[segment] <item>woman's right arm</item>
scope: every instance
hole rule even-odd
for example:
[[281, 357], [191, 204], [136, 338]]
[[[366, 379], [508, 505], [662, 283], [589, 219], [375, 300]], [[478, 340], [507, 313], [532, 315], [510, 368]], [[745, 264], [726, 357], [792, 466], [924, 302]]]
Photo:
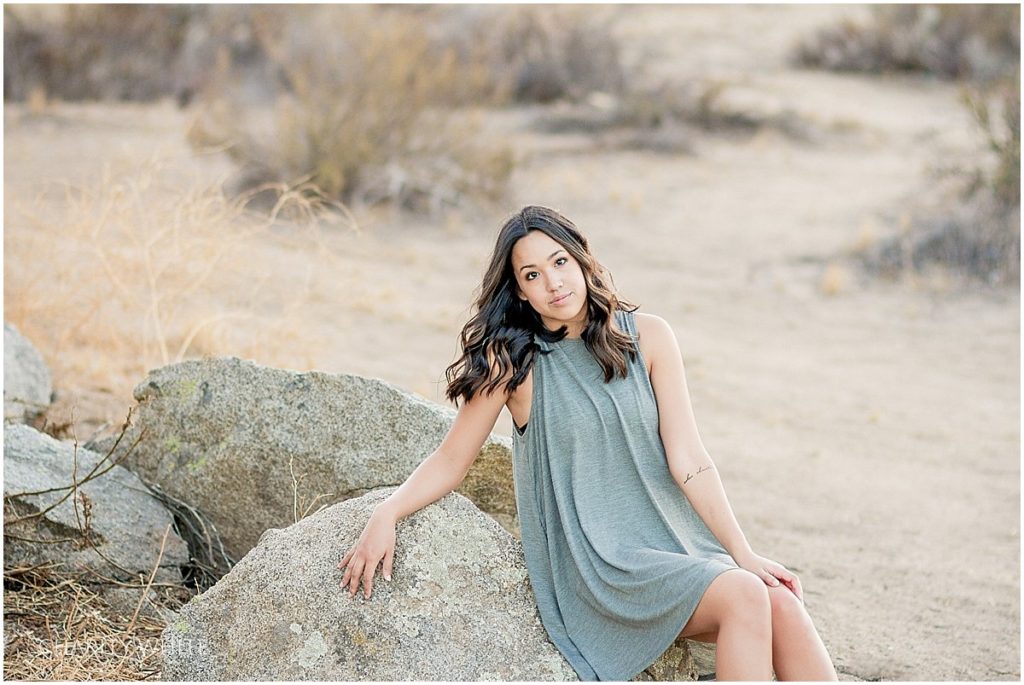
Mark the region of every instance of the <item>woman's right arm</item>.
[[404, 483], [385, 500], [376, 506], [358, 541], [345, 555], [337, 568], [346, 568], [341, 584], [342, 590], [349, 586], [350, 596], [354, 596], [362, 579], [365, 598], [371, 597], [374, 574], [379, 563], [383, 560], [382, 575], [390, 581], [395, 543], [395, 527], [399, 520], [436, 501], [459, 487], [495, 424], [498, 416], [507, 399], [504, 382], [492, 393], [478, 392], [471, 401], [462, 404], [449, 431], [439, 447], [416, 467]]

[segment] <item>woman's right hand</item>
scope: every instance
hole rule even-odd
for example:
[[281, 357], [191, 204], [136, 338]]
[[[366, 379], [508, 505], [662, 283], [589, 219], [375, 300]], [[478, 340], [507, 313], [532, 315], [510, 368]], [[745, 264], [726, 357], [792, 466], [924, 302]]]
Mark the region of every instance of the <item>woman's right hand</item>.
[[350, 597], [355, 595], [362, 578], [365, 598], [369, 599], [372, 592], [374, 574], [379, 563], [383, 560], [382, 572], [385, 579], [390, 581], [396, 540], [396, 520], [378, 506], [373, 512], [357, 542], [345, 555], [337, 568], [345, 570], [341, 584], [343, 591], [349, 586]]

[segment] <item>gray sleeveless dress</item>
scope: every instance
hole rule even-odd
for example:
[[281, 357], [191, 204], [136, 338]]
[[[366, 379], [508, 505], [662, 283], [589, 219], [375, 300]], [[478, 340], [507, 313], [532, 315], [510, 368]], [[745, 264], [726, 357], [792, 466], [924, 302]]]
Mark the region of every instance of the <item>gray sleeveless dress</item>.
[[[521, 533], [528, 573], [548, 636], [583, 680], [628, 680], [652, 664], [677, 639], [707, 588], [719, 573], [738, 567], [693, 508], [670, 474], [658, 429], [659, 420], [655, 396], [641, 355], [628, 362], [628, 376], [605, 383], [600, 366], [580, 338], [551, 343], [535, 338], [541, 349], [533, 368], [533, 391], [530, 417], [524, 429], [513, 426], [513, 476]], [[638, 340], [633, 312], [616, 311], [618, 327]]]

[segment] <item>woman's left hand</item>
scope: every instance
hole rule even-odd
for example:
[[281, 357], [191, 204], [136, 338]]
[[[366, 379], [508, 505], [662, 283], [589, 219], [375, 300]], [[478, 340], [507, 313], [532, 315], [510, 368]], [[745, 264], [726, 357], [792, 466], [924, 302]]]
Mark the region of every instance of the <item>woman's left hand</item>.
[[737, 565], [753, 573], [762, 579], [768, 586], [778, 586], [780, 583], [792, 591], [802, 603], [804, 599], [802, 587], [797, 576], [780, 564], [765, 557], [755, 554], [735, 559]]

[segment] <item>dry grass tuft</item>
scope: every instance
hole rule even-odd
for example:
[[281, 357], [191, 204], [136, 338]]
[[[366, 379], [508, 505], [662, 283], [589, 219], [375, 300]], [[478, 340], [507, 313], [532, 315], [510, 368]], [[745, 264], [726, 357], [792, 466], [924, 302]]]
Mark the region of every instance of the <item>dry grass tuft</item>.
[[[226, 200], [219, 187], [183, 187], [180, 181], [165, 174], [160, 161], [154, 161], [131, 174], [101, 177], [87, 187], [51, 185], [37, 198], [9, 198], [5, 206], [5, 318], [19, 328], [42, 353], [52, 371], [56, 388], [81, 387], [105, 389], [117, 396], [131, 398], [131, 389], [150, 369], [190, 358], [227, 354], [301, 368], [310, 364], [303, 351], [319, 337], [304, 329], [302, 316], [318, 271], [336, 260], [321, 237], [322, 228], [354, 226], [345, 216], [301, 189], [277, 187], [275, 205], [269, 216], [248, 210], [247, 197]], [[281, 245], [295, 248], [283, 253], [295, 261], [281, 258]]]
[[[185, 584], [154, 582], [172, 527], [166, 527], [154, 565], [147, 577], [140, 573], [133, 583], [107, 576], [102, 569], [125, 578], [134, 574], [110, 559], [96, 546], [90, 523], [90, 502], [78, 486], [102, 476], [121, 462], [142, 438], [145, 431], [116, 459], [112, 455], [132, 421], [130, 411], [118, 436], [104, 456], [87, 474], [74, 473], [70, 484], [42, 492], [68, 490], [64, 496], [45, 509], [37, 510], [17, 498], [40, 492], [6, 494], [4, 500], [4, 538], [26, 544], [71, 543], [80, 548], [89, 547], [105, 565], [72, 570], [67, 564], [53, 562], [21, 567], [4, 567], [5, 678], [19, 680], [139, 680], [159, 677], [161, 665], [161, 633], [168, 621], [188, 599], [212, 586], [234, 563], [225, 553], [216, 532], [196, 510], [166, 496], [159, 488], [149, 487], [156, 498], [168, 506], [188, 546], [192, 561], [186, 571]], [[70, 496], [78, 523], [72, 537], [61, 539], [35, 539], [17, 535], [26, 519], [40, 518]]]
[[147, 610], [131, 617], [112, 606], [105, 597], [104, 590], [115, 586], [94, 582], [84, 573], [66, 571], [52, 565], [4, 569], [4, 680], [110, 680], [114, 681], [159, 679], [161, 668], [161, 633], [166, 625], [162, 611], [179, 609], [189, 595], [181, 591], [163, 591], [151, 594], [148, 600], [145, 588], [138, 588], [139, 599], [146, 602]]

